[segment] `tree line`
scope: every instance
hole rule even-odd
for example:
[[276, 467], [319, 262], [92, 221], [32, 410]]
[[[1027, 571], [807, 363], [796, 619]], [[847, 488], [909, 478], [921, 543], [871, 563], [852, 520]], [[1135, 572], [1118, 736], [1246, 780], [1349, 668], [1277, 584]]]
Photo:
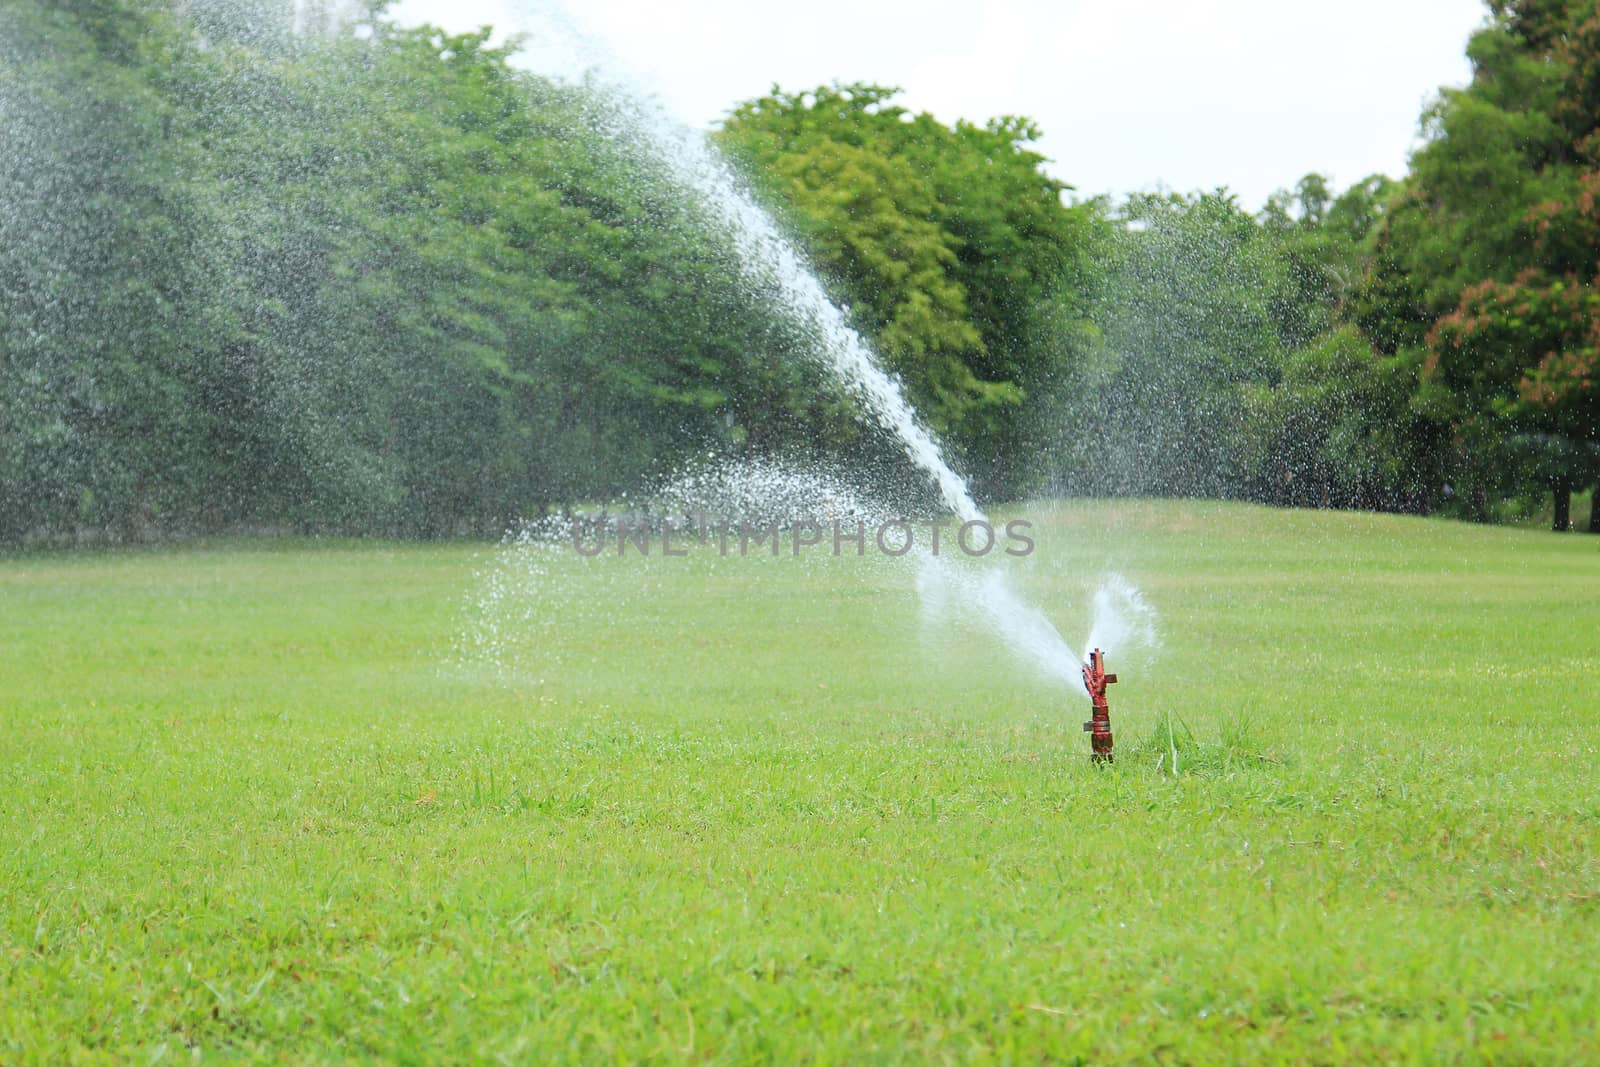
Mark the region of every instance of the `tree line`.
[[[609, 134], [604, 89], [550, 81], [516, 67], [517, 43], [396, 25], [376, 6], [359, 24], [294, 34], [280, 9], [143, 0], [17, 0], [0, 18], [0, 541], [154, 537], [251, 528], [414, 536], [495, 535], [520, 516], [624, 493], [699, 455], [752, 454], [839, 464], [885, 480], [908, 475], [895, 452], [805, 356], [812, 341], [741, 276], [724, 234], [639, 146]], [[1600, 268], [1600, 23], [1590, 2], [1496, 3], [1471, 45], [1472, 85], [1443, 92], [1425, 117], [1426, 142], [1402, 179], [1372, 177], [1340, 192], [1312, 174], [1253, 214], [1225, 191], [1076, 201], [1033, 147], [1039, 131], [1023, 117], [951, 125], [897, 106], [892, 88], [861, 84], [772, 93], [733, 108], [712, 135], [807, 254], [984, 499], [1050, 494], [1218, 496], [1287, 505], [1445, 512], [1486, 520], [1553, 494], [1559, 525], [1570, 494], [1600, 479], [1593, 276]]]

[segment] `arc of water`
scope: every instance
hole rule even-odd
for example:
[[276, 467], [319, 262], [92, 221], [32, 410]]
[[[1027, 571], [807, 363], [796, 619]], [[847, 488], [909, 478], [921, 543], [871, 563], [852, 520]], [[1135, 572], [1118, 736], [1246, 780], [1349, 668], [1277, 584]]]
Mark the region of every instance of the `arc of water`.
[[[613, 133], [645, 144], [685, 190], [697, 196], [729, 233], [741, 267], [757, 288], [775, 294], [799, 324], [815, 331], [821, 356], [842, 386], [863, 403], [874, 419], [898, 439], [910, 461], [933, 480], [946, 507], [963, 522], [985, 520], [964, 479], [945, 461], [935, 436], [922, 424], [895, 379], [880, 366], [868, 345], [828, 296], [819, 279], [706, 138], [667, 116], [593, 39], [574, 26], [558, 5], [542, 0], [528, 0], [518, 5], [522, 27], [530, 31], [522, 61], [532, 70], [576, 80], [599, 77], [600, 88], [611, 88], [608, 118]], [[967, 605], [1016, 651], [1035, 661], [1046, 673], [1082, 690], [1075, 655], [1043, 613], [1025, 603], [1002, 573], [996, 572], [975, 587], [961, 580]], [[930, 557], [923, 564], [948, 575], [949, 566]]]
[[619, 132], [646, 144], [680, 185], [700, 198], [730, 235], [743, 272], [765, 290], [774, 293], [798, 323], [815, 331], [821, 354], [840, 384], [863, 403], [878, 424], [897, 438], [911, 462], [932, 479], [946, 507], [964, 522], [985, 518], [964, 479], [946, 462], [934, 434], [922, 424], [895, 379], [881, 367], [867, 343], [851, 326], [796, 249], [706, 138], [680, 123], [653, 104], [600, 46], [575, 26], [557, 6], [545, 3], [524, 4], [525, 24], [551, 30], [554, 36], [533, 33], [527, 51], [530, 67], [564, 66], [563, 76], [599, 76], [602, 86], [612, 88], [609, 118]]

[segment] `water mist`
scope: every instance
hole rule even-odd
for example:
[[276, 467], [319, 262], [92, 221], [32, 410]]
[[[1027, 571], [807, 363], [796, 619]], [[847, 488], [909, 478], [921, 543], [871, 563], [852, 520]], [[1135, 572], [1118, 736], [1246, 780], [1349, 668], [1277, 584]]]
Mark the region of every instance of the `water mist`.
[[[525, 42], [516, 62], [535, 73], [590, 85], [604, 102], [594, 118], [604, 133], [646, 147], [672, 180], [699, 203], [730, 242], [753, 296], [772, 301], [812, 338], [811, 349], [834, 378], [900, 444], [909, 460], [934, 485], [944, 506], [961, 521], [987, 521], [964, 479], [946, 462], [934, 434], [922, 424], [895, 379], [882, 368], [867, 342], [851, 325], [799, 252], [704, 135], [668, 114], [641, 84], [553, 4], [522, 2], [503, 8], [512, 17], [505, 28]], [[1090, 644], [1081, 656], [1074, 652], [1047, 617], [1019, 596], [1005, 570], [977, 567], [923, 553], [918, 556], [918, 586], [927, 612], [934, 603], [975, 617], [1016, 656], [1050, 677], [1082, 692], [1080, 667], [1094, 646], [1119, 651], [1123, 643], [1148, 637], [1152, 615], [1127, 581], [1116, 577], [1095, 595]]]

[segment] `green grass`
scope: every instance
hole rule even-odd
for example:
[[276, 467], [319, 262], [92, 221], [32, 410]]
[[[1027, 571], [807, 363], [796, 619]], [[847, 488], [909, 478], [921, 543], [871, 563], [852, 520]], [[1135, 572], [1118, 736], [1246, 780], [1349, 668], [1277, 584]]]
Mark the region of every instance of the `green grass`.
[[499, 669], [453, 651], [483, 623], [472, 601], [495, 554], [478, 547], [246, 544], [0, 559], [0, 1063], [258, 1059], [300, 1063], [366, 1057], [393, 1063], [555, 1060], [1189, 1062], [1597, 1062], [1600, 1049], [1600, 539], [1397, 518], [1179, 503], [1034, 508], [1039, 550], [1016, 570], [1026, 594], [1076, 640], [1093, 577], [1110, 566], [1133, 578], [1161, 614], [1161, 651], [1111, 660], [1118, 764], [1089, 767], [1082, 698], [1060, 692], [977, 633], [925, 628], [906, 572], [879, 562], [666, 560], [550, 563], [525, 624], [502, 612]]

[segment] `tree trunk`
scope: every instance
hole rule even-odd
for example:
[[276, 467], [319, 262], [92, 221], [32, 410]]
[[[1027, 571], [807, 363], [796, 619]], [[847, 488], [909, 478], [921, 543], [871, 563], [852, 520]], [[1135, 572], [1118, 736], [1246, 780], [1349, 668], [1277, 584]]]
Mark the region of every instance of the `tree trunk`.
[[1482, 483], [1478, 481], [1471, 490], [1471, 516], [1474, 522], [1487, 523], [1489, 518], [1487, 494], [1486, 490]]
[[1572, 482], [1570, 477], [1562, 476], [1555, 479], [1553, 485], [1554, 509], [1553, 531], [1558, 532], [1568, 532], [1571, 528], [1571, 504]]
[[1597, 481], [1593, 488], [1588, 531], [1593, 534], [1600, 534], [1600, 481]]

